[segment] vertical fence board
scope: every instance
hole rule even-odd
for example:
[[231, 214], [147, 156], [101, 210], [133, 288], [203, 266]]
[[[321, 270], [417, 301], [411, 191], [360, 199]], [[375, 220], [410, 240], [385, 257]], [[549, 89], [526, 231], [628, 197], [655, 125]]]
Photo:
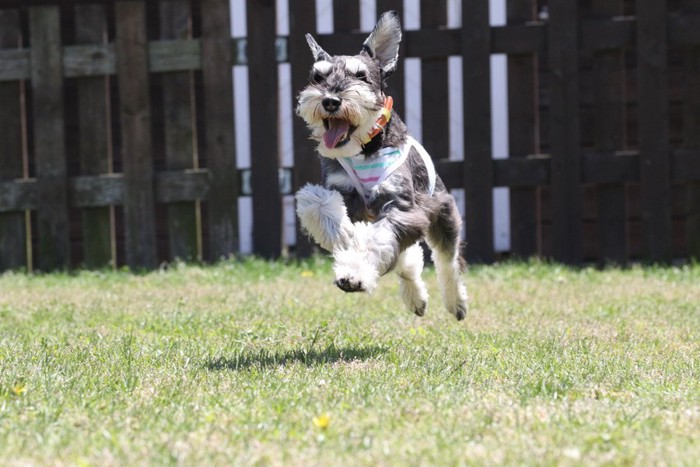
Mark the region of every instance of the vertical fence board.
[[[423, 59], [421, 65], [421, 77], [422, 87], [421, 91], [422, 113], [422, 144], [426, 148], [433, 158], [447, 158], [449, 154], [449, 101], [448, 68], [447, 58], [437, 58]], [[447, 5], [446, 0], [420, 0], [421, 29], [431, 29], [444, 28], [447, 23]], [[468, 12], [471, 8], [465, 8]]]
[[578, 52], [579, 43], [578, 28], [578, 13], [576, 0], [563, 0], [549, 4], [549, 19], [548, 42], [549, 49], [550, 109], [551, 183], [552, 211], [552, 252], [554, 260], [577, 265], [582, 259], [582, 186], [580, 180], [580, 138]]
[[264, 2], [249, 0], [247, 4], [248, 60], [251, 112], [250, 116], [251, 134], [251, 183], [253, 194], [253, 248], [256, 253], [267, 258], [277, 257], [281, 254], [282, 214], [282, 207], [278, 175], [279, 162], [278, 149], [278, 90], [277, 63], [275, 51], [276, 10], [274, 2]]
[[[315, 33], [315, 25], [316, 9], [315, 0], [297, 0], [289, 13], [290, 21], [289, 56], [294, 107], [297, 105], [297, 95], [308, 83], [309, 70], [313, 62], [312, 55], [304, 37], [305, 33]], [[294, 190], [296, 191], [307, 183], [320, 183], [321, 179], [320, 165], [313, 145], [309, 138], [309, 132], [303, 120], [296, 116], [293, 121], [294, 167]], [[300, 257], [307, 257], [313, 253], [314, 245], [307, 235], [301, 231], [299, 223], [297, 223], [296, 253]]]
[[[351, 32], [359, 29], [360, 23], [360, 13], [359, 2], [355, 2], [344, 0], [333, 0], [333, 10], [334, 32]], [[358, 51], [361, 49], [358, 45]], [[330, 53], [339, 53], [338, 51]]]
[[[79, 125], [80, 130], [79, 147], [81, 175], [95, 175], [111, 172], [110, 150], [108, 146], [111, 117], [107, 103], [109, 77], [82, 77], [77, 82]], [[96, 207], [82, 209], [82, 226], [84, 261], [85, 265], [90, 268], [103, 267], [114, 262], [112, 245], [113, 241], [110, 207]], [[107, 42], [107, 32], [106, 13], [102, 5], [81, 5], [75, 5], [76, 44], [103, 44]]]
[[478, 0], [470, 3], [469, 8], [463, 9], [462, 20], [462, 46], [464, 117], [464, 161], [463, 165], [465, 197], [465, 217], [467, 246], [466, 257], [469, 261], [492, 262], [494, 257], [493, 236], [493, 187], [491, 137], [490, 63], [490, 44], [489, 5], [488, 0]]
[[[0, 82], [0, 180], [17, 179], [24, 177], [21, 119], [22, 115], [20, 105], [20, 84], [16, 82]], [[0, 213], [0, 272], [7, 269], [14, 269], [27, 266], [26, 248], [25, 215], [22, 211], [21, 212]], [[20, 44], [19, 12], [15, 10], [0, 10], [0, 49], [18, 48]]]
[[[393, 108], [397, 113], [403, 117], [405, 116], [405, 86], [404, 63], [404, 47], [402, 42], [399, 52], [399, 59], [395, 72], [387, 79], [387, 87], [385, 91], [386, 94], [392, 96], [394, 101]], [[384, 12], [393, 10], [397, 12], [400, 18], [403, 18], [403, 0], [377, 0], [377, 19]]]
[[31, 48], [30, 57], [33, 101], [34, 135], [34, 154], [39, 197], [42, 201], [39, 206], [37, 212], [39, 243], [39, 269], [50, 270], [68, 267], [69, 260], [69, 243], [67, 197], [67, 172], [66, 161], [62, 58], [59, 9], [53, 6], [29, 8]]
[[206, 158], [210, 176], [209, 198], [207, 203], [208, 211], [209, 249], [210, 259], [215, 260], [228, 257], [238, 251], [238, 199], [239, 183], [237, 173], [235, 150], [232, 77], [231, 33], [229, 4], [228, 0], [201, 0], [201, 28], [202, 72], [204, 96]]
[[653, 262], [668, 262], [671, 258], [671, 215], [668, 107], [667, 58], [667, 11], [666, 2], [655, 0], [637, 0], [637, 46], [639, 113], [640, 183], [646, 257]]
[[[170, 170], [182, 170], [194, 168], [195, 135], [192, 109], [195, 105], [192, 101], [192, 73], [188, 71], [164, 73], [162, 77], [166, 167]], [[198, 227], [195, 202], [178, 202], [167, 205], [169, 252], [171, 259], [193, 260], [198, 258]], [[190, 23], [191, 12], [189, 0], [160, 0], [160, 28], [161, 38], [165, 40], [188, 39], [192, 37]]]
[[[700, 45], [686, 48], [683, 52], [683, 61], [685, 81], [683, 104], [683, 148], [691, 150], [700, 150]], [[689, 182], [685, 187], [686, 193], [687, 212], [686, 225], [686, 232], [687, 256], [700, 261], [700, 182]], [[700, 14], [700, 6], [696, 0], [684, 0], [682, 4], [683, 8], [682, 13], [687, 14]]]
[[[538, 76], [537, 57], [532, 54], [508, 55], [508, 73], [509, 147], [510, 157], [526, 157], [527, 155], [539, 153], [538, 94]], [[539, 187], [522, 187], [512, 186], [510, 190], [510, 208], [511, 252], [515, 257], [526, 258], [537, 254], [539, 241]], [[522, 24], [535, 19], [536, 7], [534, 0], [507, 0], [507, 24]]]
[[117, 71], [119, 87], [122, 142], [122, 153], [125, 187], [124, 201], [126, 262], [132, 268], [154, 268], [157, 262], [156, 255], [153, 173], [150, 96], [149, 91], [148, 52], [146, 34], [145, 7], [144, 2], [134, 1], [116, 2], [116, 41]]
[[[595, 138], [596, 148], [603, 153], [611, 153], [617, 150], [625, 149], [625, 94], [624, 59], [622, 50], [606, 50], [599, 51], [594, 55], [593, 84], [595, 119]], [[601, 184], [596, 187], [598, 240], [598, 264], [612, 263], [617, 264], [626, 264], [628, 257], [626, 219], [626, 196], [624, 184]], [[594, 0], [592, 4], [592, 14], [603, 19], [621, 15], [623, 6], [621, 0]]]

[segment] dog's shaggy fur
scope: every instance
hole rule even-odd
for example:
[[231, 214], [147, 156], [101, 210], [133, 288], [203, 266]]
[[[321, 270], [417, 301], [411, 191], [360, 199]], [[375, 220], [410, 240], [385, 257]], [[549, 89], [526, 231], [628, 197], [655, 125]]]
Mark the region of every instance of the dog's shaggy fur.
[[[307, 123], [321, 159], [324, 186], [307, 185], [296, 194], [297, 212], [302, 226], [320, 246], [333, 254], [336, 286], [347, 292], [362, 291], [373, 292], [379, 277], [392, 270], [399, 275], [401, 297], [409, 309], [421, 317], [426, 311], [428, 293], [421, 277], [423, 254], [419, 242], [424, 239], [432, 250], [445, 307], [459, 320], [465, 318], [467, 307], [467, 292], [461, 281], [459, 252], [461, 221], [454, 199], [439, 178], [433, 174], [432, 162], [423, 158], [398, 115], [392, 111], [390, 119], [378, 134], [368, 137], [385, 110], [384, 80], [396, 69], [401, 32], [398, 16], [394, 11], [383, 14], [357, 56], [331, 56], [319, 46], [311, 35], [306, 36], [316, 62], [311, 69], [310, 84], [299, 94], [297, 112]], [[383, 148], [403, 148], [412, 143], [407, 159], [385, 179], [371, 188], [368, 193], [359, 193], [356, 182], [343, 166], [341, 159], [361, 155], [369, 165]]]

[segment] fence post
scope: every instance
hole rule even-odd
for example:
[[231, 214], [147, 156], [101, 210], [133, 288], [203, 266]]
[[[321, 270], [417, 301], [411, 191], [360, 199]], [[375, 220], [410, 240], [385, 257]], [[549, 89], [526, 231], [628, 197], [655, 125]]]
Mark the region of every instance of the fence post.
[[116, 6], [116, 45], [117, 71], [119, 87], [122, 141], [122, 155], [125, 185], [124, 206], [125, 210], [126, 262], [130, 268], [152, 268], [156, 266], [155, 224], [151, 124], [151, 115], [149, 91], [149, 75], [148, 44], [146, 36], [145, 7], [144, 3], [139, 1], [117, 1]]
[[233, 90], [230, 13], [228, 0], [201, 0], [201, 14], [202, 36], [201, 40], [205, 117], [205, 136], [206, 158], [210, 179], [209, 197], [207, 202], [209, 238], [209, 255], [212, 260], [227, 258], [238, 251], [238, 204], [239, 183], [236, 164], [233, 103]]
[[69, 267], [69, 234], [67, 200], [67, 176], [65, 138], [65, 127], [63, 93], [63, 67], [59, 9], [56, 5], [44, 7], [31, 7], [29, 11], [31, 46], [30, 60], [31, 66], [34, 130], [34, 152], [38, 192], [38, 197], [41, 201], [37, 211], [39, 242], [39, 255], [38, 262], [40, 270], [51, 270]]
[[640, 183], [645, 252], [651, 262], [670, 262], [672, 249], [671, 240], [670, 156], [669, 147], [667, 61], [667, 9], [666, 2], [655, 0], [636, 0], [637, 20], [637, 47], [639, 114]]
[[579, 42], [577, 0], [560, 0], [549, 4], [549, 19], [548, 40], [549, 52], [550, 108], [551, 184], [552, 224], [552, 251], [554, 260], [577, 265], [582, 259], [582, 187], [580, 179], [580, 138], [578, 54]]
[[[20, 82], [0, 82], [0, 149], [0, 179], [18, 179], [24, 177], [21, 119], [22, 115], [20, 104]], [[26, 248], [25, 217], [25, 212], [0, 213], [0, 272], [7, 269], [14, 269], [27, 266]], [[0, 10], [0, 49], [18, 48], [20, 44], [19, 13], [17, 10]]]
[[[191, 71], [165, 73], [161, 76], [163, 103], [166, 166], [168, 170], [185, 170], [197, 166], [195, 147], [195, 126], [192, 120], [193, 98], [192, 75]], [[199, 228], [196, 211], [197, 207], [196, 202], [178, 202], [168, 204], [167, 211], [169, 254], [171, 259], [195, 260], [201, 258], [198, 246], [198, 236]], [[160, 36], [165, 40], [188, 39], [192, 38], [190, 0], [161, 0], [159, 5], [160, 9]]]
[[[294, 8], [289, 10], [290, 27], [289, 56], [293, 97], [293, 108], [296, 108], [296, 98], [298, 94], [308, 82], [309, 70], [313, 62], [312, 54], [308, 47], [304, 35], [315, 32], [315, 23], [316, 13], [315, 0], [295, 0]], [[313, 145], [309, 139], [309, 132], [303, 120], [299, 117], [295, 116], [293, 120], [294, 169], [294, 190], [296, 191], [307, 183], [321, 183], [320, 165]], [[311, 255], [314, 249], [314, 243], [301, 231], [300, 226], [297, 222], [297, 229], [296, 252], [298, 257], [306, 257]]]
[[[404, 52], [405, 48], [403, 40], [399, 48], [399, 61], [393, 74], [389, 77], [386, 90], [386, 94], [394, 98], [394, 110], [403, 118], [405, 118], [406, 101], [404, 96], [406, 85], [404, 63], [405, 57]], [[377, 20], [384, 12], [393, 10], [397, 12], [403, 22], [403, 0], [377, 0]]]
[[[333, 0], [333, 12], [334, 32], [352, 32], [360, 29], [360, 13], [359, 2], [350, 2], [346, 0]], [[330, 53], [339, 53], [337, 51]]]
[[[537, 57], [533, 54], [511, 54], [507, 56], [508, 79], [508, 99], [509, 157], [524, 157], [539, 153], [538, 94], [538, 74]], [[510, 191], [511, 254], [522, 259], [533, 256], [541, 250], [540, 243], [539, 188], [511, 186]], [[536, 2], [532, 0], [507, 0], [507, 24], [522, 24], [536, 19]]]
[[[433, 159], [449, 158], [449, 103], [448, 62], [446, 57], [421, 59], [421, 73], [423, 86], [421, 90], [422, 126], [422, 144], [431, 155]], [[447, 0], [420, 0], [421, 29], [435, 29], [447, 27]], [[463, 18], [467, 10], [471, 13], [471, 8], [463, 8]], [[429, 81], [431, 85], [425, 85]]]
[[[80, 135], [79, 140], [81, 175], [95, 175], [108, 173], [112, 171], [111, 151], [109, 134], [111, 130], [111, 117], [107, 103], [109, 98], [109, 76], [80, 78], [77, 85], [78, 95], [78, 106]], [[87, 267], [94, 268], [114, 264], [112, 213], [113, 207], [94, 207], [82, 209], [82, 226], [84, 262]], [[76, 44], [104, 44], [107, 40], [107, 25], [105, 11], [102, 5], [81, 5], [75, 5]]]
[[[690, 150], [700, 150], [700, 45], [684, 49], [683, 60], [685, 80], [684, 92], [683, 137], [683, 148]], [[691, 259], [700, 260], [700, 182], [689, 182], [685, 187], [687, 208], [686, 229], [687, 254]], [[683, 14], [700, 14], [700, 6], [696, 0], [682, 0]]]
[[[399, 60], [396, 69], [388, 79], [388, 85], [386, 90], [386, 94], [392, 96], [394, 101], [393, 108], [402, 118], [405, 118], [405, 86], [404, 63], [405, 57], [404, 52], [405, 48], [403, 40], [399, 52]], [[384, 12], [393, 10], [398, 13], [399, 18], [403, 19], [403, 0], [377, 0], [377, 19]]]
[[465, 216], [467, 247], [466, 252], [466, 260], [490, 263], [494, 258], [493, 229], [493, 166], [491, 142], [490, 55], [491, 46], [490, 39], [489, 6], [488, 0], [473, 0], [462, 12], [462, 56], [464, 115], [464, 150], [463, 175], [465, 194]]
[[[597, 150], [612, 157], [616, 150], [625, 149], [625, 74], [622, 50], [600, 50], [594, 54], [595, 63], [592, 76], [594, 93], [595, 130], [595, 141]], [[598, 263], [603, 265], [610, 262], [616, 264], [626, 264], [628, 257], [625, 184], [619, 183], [607, 183], [596, 186], [598, 245]], [[592, 4], [592, 14], [605, 20], [622, 14], [622, 2], [618, 0], [594, 0]]]
[[253, 252], [267, 259], [281, 256], [282, 237], [282, 203], [279, 184], [278, 125], [278, 68], [275, 45], [276, 17], [275, 1], [247, 0], [247, 21], [248, 47], [247, 52], [251, 110], [250, 114], [251, 136], [251, 183], [253, 194]]

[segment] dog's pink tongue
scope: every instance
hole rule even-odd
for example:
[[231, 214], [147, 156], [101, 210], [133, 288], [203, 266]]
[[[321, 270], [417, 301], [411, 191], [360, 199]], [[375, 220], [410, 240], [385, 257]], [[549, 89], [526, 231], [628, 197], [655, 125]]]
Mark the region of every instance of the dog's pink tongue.
[[338, 119], [332, 118], [328, 120], [329, 127], [326, 131], [324, 135], [324, 142], [327, 148], [332, 149], [336, 147], [339, 142], [349, 130], [349, 122], [343, 119]]

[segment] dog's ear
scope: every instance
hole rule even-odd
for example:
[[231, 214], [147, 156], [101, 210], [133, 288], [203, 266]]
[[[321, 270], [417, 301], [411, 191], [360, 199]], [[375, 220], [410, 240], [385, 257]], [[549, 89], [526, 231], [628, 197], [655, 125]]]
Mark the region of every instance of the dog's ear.
[[331, 58], [329, 54], [322, 49], [322, 48], [316, 41], [312, 35], [307, 33], [305, 36], [312, 53], [315, 61], [319, 61], [324, 60], [328, 61]]
[[397, 11], [387, 11], [380, 18], [372, 32], [363, 44], [363, 51], [373, 58], [378, 60], [384, 76], [388, 76], [396, 69], [400, 42], [402, 37], [401, 28], [399, 17]]

